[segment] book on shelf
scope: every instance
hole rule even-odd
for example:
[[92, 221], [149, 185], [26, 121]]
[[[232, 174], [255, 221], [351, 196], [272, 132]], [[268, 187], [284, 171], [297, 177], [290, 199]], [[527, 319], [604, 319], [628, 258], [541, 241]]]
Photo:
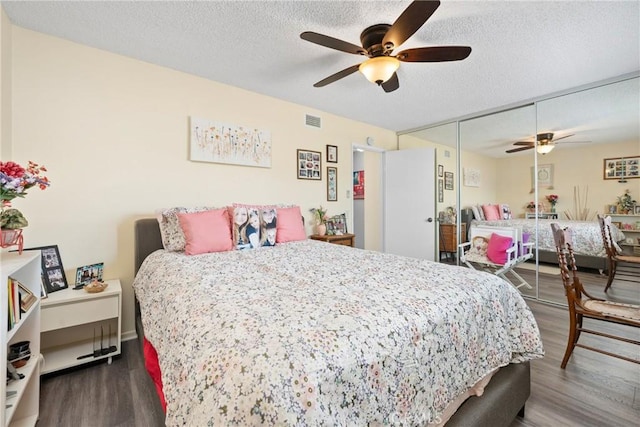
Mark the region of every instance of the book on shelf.
[[37, 301], [37, 297], [25, 286], [21, 284], [18, 280], [9, 277], [7, 286], [8, 304], [8, 330], [11, 330], [20, 319], [22, 314], [27, 312], [33, 305]]

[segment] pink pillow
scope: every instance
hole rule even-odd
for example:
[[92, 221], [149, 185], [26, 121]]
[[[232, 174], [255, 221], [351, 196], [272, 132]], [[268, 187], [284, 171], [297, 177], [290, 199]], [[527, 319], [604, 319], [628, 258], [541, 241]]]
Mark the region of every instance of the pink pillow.
[[287, 208], [277, 208], [277, 222], [276, 243], [284, 243], [293, 241], [306, 240], [307, 238], [304, 228], [302, 217], [299, 206]]
[[488, 245], [487, 250], [487, 256], [492, 262], [496, 264], [503, 265], [507, 262], [507, 256], [506, 251], [511, 247], [513, 243], [513, 239], [510, 237], [502, 236], [492, 232]]
[[485, 220], [489, 221], [494, 220], [500, 220], [501, 218], [501, 214], [499, 205], [482, 205], [483, 213], [484, 211]]
[[186, 255], [191, 255], [214, 252], [228, 251], [233, 249], [233, 243], [231, 232], [229, 215], [227, 209], [218, 209], [201, 212], [191, 213], [179, 213], [178, 218], [186, 240], [185, 251]]

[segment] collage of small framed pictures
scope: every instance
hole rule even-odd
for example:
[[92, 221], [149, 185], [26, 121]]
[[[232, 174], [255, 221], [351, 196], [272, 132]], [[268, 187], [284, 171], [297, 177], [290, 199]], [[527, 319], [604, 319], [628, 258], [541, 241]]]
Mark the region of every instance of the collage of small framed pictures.
[[322, 180], [321, 171], [322, 164], [321, 157], [321, 153], [316, 151], [297, 149], [297, 179], [318, 180]]
[[640, 157], [630, 157], [626, 158], [614, 158], [604, 159], [604, 164], [603, 179], [607, 180], [612, 179], [627, 179], [640, 178]]

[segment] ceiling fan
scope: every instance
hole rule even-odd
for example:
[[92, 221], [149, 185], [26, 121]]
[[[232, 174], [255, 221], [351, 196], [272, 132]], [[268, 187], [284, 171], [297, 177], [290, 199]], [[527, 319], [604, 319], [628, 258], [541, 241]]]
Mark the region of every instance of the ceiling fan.
[[[554, 139], [554, 133], [550, 132], [537, 134], [536, 141], [516, 141], [513, 145], [521, 147], [508, 150], [506, 150], [506, 153], [513, 153], [531, 149], [535, 147], [537, 152], [544, 155], [552, 151], [557, 143], [557, 141], [573, 136], [575, 134], [570, 134]], [[587, 143], [591, 141], [565, 141], [562, 143]]]
[[399, 88], [399, 83], [396, 71], [399, 67], [401, 62], [438, 62], [463, 60], [468, 57], [471, 52], [471, 48], [467, 46], [443, 46], [415, 48], [403, 50], [396, 55], [392, 55], [393, 49], [401, 45], [421, 27], [431, 16], [440, 5], [440, 1], [414, 1], [407, 7], [393, 24], [376, 24], [365, 29], [361, 34], [360, 40], [363, 47], [328, 36], [313, 32], [304, 32], [300, 34], [301, 38], [307, 41], [344, 52], [368, 57], [369, 59], [359, 64], [354, 65], [336, 73], [314, 84], [314, 87], [322, 87], [327, 85], [358, 71], [362, 72], [368, 80], [381, 86], [385, 92], [391, 92]]

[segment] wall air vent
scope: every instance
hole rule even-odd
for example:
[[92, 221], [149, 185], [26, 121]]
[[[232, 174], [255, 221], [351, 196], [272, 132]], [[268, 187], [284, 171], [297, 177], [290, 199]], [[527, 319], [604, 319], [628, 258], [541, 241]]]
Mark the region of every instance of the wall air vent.
[[321, 128], [321, 118], [307, 114], [305, 116], [305, 125], [317, 128]]

